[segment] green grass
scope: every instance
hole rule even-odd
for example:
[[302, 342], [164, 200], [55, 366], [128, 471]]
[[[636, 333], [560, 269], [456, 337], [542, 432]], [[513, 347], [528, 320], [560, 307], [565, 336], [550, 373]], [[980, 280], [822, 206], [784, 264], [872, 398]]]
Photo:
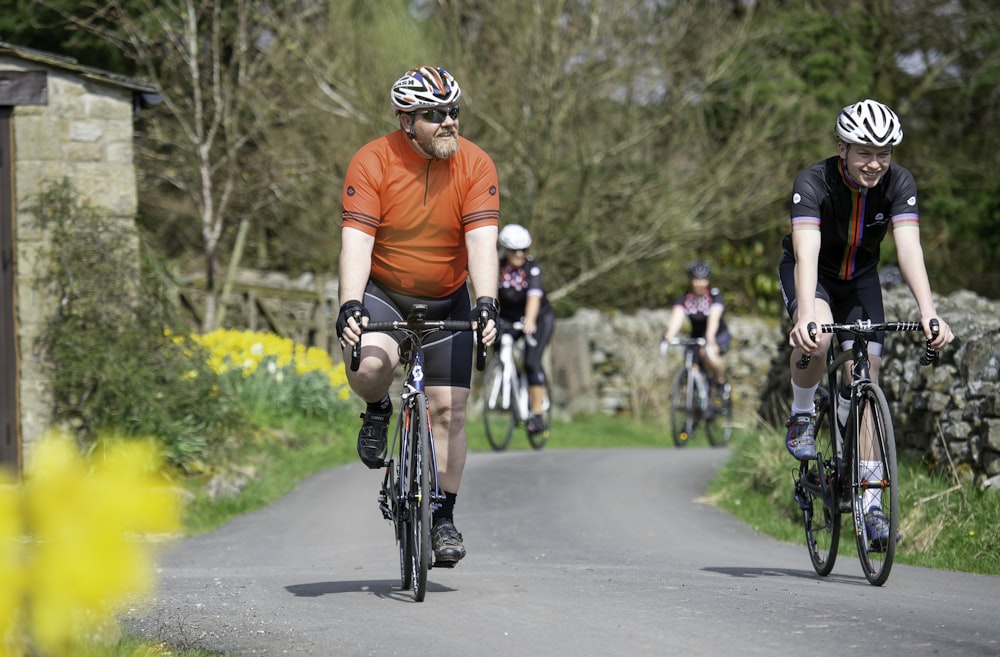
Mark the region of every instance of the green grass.
[[[920, 462], [900, 461], [900, 531], [903, 537], [897, 548], [895, 563], [1000, 576], [1000, 555], [995, 548], [1000, 542], [1000, 495], [968, 485], [956, 488], [954, 480], [932, 473]], [[760, 533], [786, 541], [805, 545], [801, 522], [801, 513], [792, 499], [792, 479], [798, 464], [787, 454], [778, 431], [759, 431], [740, 434], [731, 444], [733, 455], [710, 486], [710, 497], [721, 508], [747, 523]], [[842, 531], [840, 553], [846, 556], [856, 554], [852, 531]], [[846, 515], [842, 521], [851, 522]]]

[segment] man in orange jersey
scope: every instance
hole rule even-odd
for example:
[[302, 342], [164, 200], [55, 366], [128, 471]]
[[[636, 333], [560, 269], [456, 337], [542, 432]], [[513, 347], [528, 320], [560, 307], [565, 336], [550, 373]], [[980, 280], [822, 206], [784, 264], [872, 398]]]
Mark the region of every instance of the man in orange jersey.
[[[346, 173], [342, 199], [342, 243], [339, 272], [340, 308], [336, 329], [347, 361], [353, 344], [361, 342], [361, 362], [357, 372], [348, 372], [349, 385], [368, 404], [358, 439], [359, 458], [371, 469], [385, 465], [388, 429], [393, 410], [388, 392], [399, 359], [397, 339], [389, 333], [361, 333], [354, 316], [360, 312], [361, 322], [405, 319], [415, 302], [428, 305], [427, 319], [487, 319], [482, 341], [488, 346], [496, 339], [498, 268], [497, 242], [499, 213], [498, 177], [493, 161], [482, 149], [459, 135], [459, 102], [462, 91], [454, 78], [442, 68], [426, 66], [407, 71], [391, 88], [390, 99], [401, 129], [366, 144], [355, 154]], [[439, 483], [446, 499], [435, 509], [432, 536], [436, 566], [452, 567], [466, 554], [462, 539], [453, 522], [453, 511], [468, 451], [464, 417], [470, 389], [473, 351], [473, 332], [436, 333], [426, 341], [424, 375], [434, 434]], [[474, 310], [468, 285], [477, 299]]]

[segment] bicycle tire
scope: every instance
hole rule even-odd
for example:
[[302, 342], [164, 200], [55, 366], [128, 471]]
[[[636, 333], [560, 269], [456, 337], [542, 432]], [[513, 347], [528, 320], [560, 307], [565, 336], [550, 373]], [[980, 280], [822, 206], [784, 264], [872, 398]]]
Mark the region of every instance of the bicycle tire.
[[704, 424], [707, 437], [710, 444], [714, 447], [723, 447], [728, 445], [733, 431], [732, 398], [731, 393], [725, 397], [713, 397], [709, 402], [712, 408], [712, 415], [706, 418]]
[[409, 517], [412, 546], [413, 595], [417, 602], [422, 602], [426, 594], [427, 575], [431, 562], [431, 475], [432, 447], [426, 397], [422, 394], [417, 394], [413, 399], [415, 414], [415, 426], [413, 430], [410, 489], [410, 513]]
[[410, 432], [412, 431], [412, 409], [407, 407], [402, 410], [398, 454], [395, 480], [391, 483], [392, 499], [391, 505], [400, 555], [401, 590], [410, 590], [413, 586], [413, 545], [409, 509], [410, 505], [404, 487], [408, 489], [411, 478], [412, 464]]
[[507, 450], [517, 423], [515, 403], [512, 389], [508, 395], [503, 394], [503, 387], [504, 365], [500, 362], [495, 360], [488, 365], [483, 378], [483, 408], [482, 413], [486, 437], [492, 449], [497, 452]]
[[838, 456], [835, 429], [832, 423], [835, 419], [830, 402], [830, 398], [825, 389], [821, 388], [817, 390], [816, 434], [817, 460], [800, 462], [800, 480], [804, 477], [812, 478], [820, 487], [821, 495], [814, 495], [812, 491], [799, 484], [796, 488], [796, 497], [803, 512], [803, 523], [807, 548], [815, 572], [821, 576], [827, 576], [832, 572], [838, 553], [842, 518], [839, 508], [837, 470]]
[[533, 449], [537, 451], [543, 449], [547, 442], [551, 431], [552, 409], [552, 404], [551, 389], [548, 381], [545, 381], [545, 388], [546, 402], [545, 409], [542, 415], [544, 422], [545, 429], [540, 432], [534, 432], [526, 431], [529, 442]]
[[[851, 466], [852, 508], [859, 559], [866, 578], [873, 586], [881, 586], [887, 581], [893, 564], [898, 532], [898, 498], [897, 459], [893, 429], [889, 408], [883, 392], [876, 384], [868, 382], [861, 385], [857, 391], [856, 421], [854, 435], [859, 436], [860, 427], [871, 425], [870, 449], [863, 451], [857, 443], [853, 445]], [[870, 498], [866, 491], [878, 488], [879, 504], [888, 521], [888, 534], [885, 540], [877, 540], [869, 537], [865, 521], [865, 515]], [[882, 477], [874, 480], [869, 466], [864, 465], [865, 461], [878, 463]]]
[[672, 390], [670, 412], [671, 433], [676, 447], [684, 447], [693, 436], [695, 426], [692, 395], [688, 385], [689, 371], [685, 369], [678, 372]]

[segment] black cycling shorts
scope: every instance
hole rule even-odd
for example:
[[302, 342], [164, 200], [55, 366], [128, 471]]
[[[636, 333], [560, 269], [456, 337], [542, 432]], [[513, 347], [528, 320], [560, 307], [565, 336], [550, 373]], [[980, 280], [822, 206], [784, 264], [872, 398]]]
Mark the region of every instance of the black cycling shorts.
[[[869, 320], [876, 323], [884, 321], [884, 310], [881, 286], [877, 270], [873, 270], [851, 280], [842, 280], [819, 276], [817, 282], [816, 297], [827, 302], [831, 309], [835, 323], [852, 323], [860, 319]], [[786, 253], [779, 266], [779, 277], [784, 301], [789, 317], [793, 317], [797, 307], [794, 282], [794, 258]], [[874, 339], [869, 342], [879, 345], [874, 353], [880, 354], [884, 339], [884, 332], [877, 332]], [[841, 343], [853, 342], [853, 335], [849, 333], [837, 335]]]
[[[424, 338], [424, 373], [425, 385], [470, 388], [471, 381], [474, 335], [474, 331], [437, 331]], [[418, 303], [427, 305], [427, 319], [438, 320], [444, 319], [470, 321], [472, 309], [471, 299], [467, 286], [463, 285], [450, 296], [438, 299], [415, 297], [384, 289], [369, 280], [363, 303], [370, 313], [372, 321], [389, 321], [406, 319], [413, 305]], [[398, 344], [406, 337], [401, 332], [388, 333]]]

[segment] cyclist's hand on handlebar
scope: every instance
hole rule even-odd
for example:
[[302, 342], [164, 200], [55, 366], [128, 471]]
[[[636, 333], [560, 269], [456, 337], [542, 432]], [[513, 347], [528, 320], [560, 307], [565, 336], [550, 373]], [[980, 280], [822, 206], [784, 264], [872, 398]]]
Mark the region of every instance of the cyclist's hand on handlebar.
[[336, 332], [342, 347], [352, 346], [361, 340], [361, 327], [366, 324], [370, 318], [370, 313], [359, 300], [349, 300], [340, 307], [336, 324]]
[[479, 297], [470, 319], [478, 330], [481, 319], [486, 318], [486, 323], [482, 330], [481, 336], [483, 345], [487, 346], [491, 346], [497, 338], [498, 332], [498, 304], [495, 298], [489, 297]]
[[[939, 317], [921, 318], [925, 337], [930, 341], [930, 347], [936, 350], [940, 350], [948, 344], [954, 339], [954, 335], [950, 327], [944, 320]], [[937, 320], [938, 326], [938, 333], [935, 337], [929, 327], [932, 320]]]
[[810, 323], [816, 323], [814, 319], [807, 318], [798, 320], [793, 327], [789, 335], [789, 343], [791, 347], [800, 349], [805, 354], [811, 354], [818, 348], [818, 343], [814, 337], [810, 334], [809, 327]]

